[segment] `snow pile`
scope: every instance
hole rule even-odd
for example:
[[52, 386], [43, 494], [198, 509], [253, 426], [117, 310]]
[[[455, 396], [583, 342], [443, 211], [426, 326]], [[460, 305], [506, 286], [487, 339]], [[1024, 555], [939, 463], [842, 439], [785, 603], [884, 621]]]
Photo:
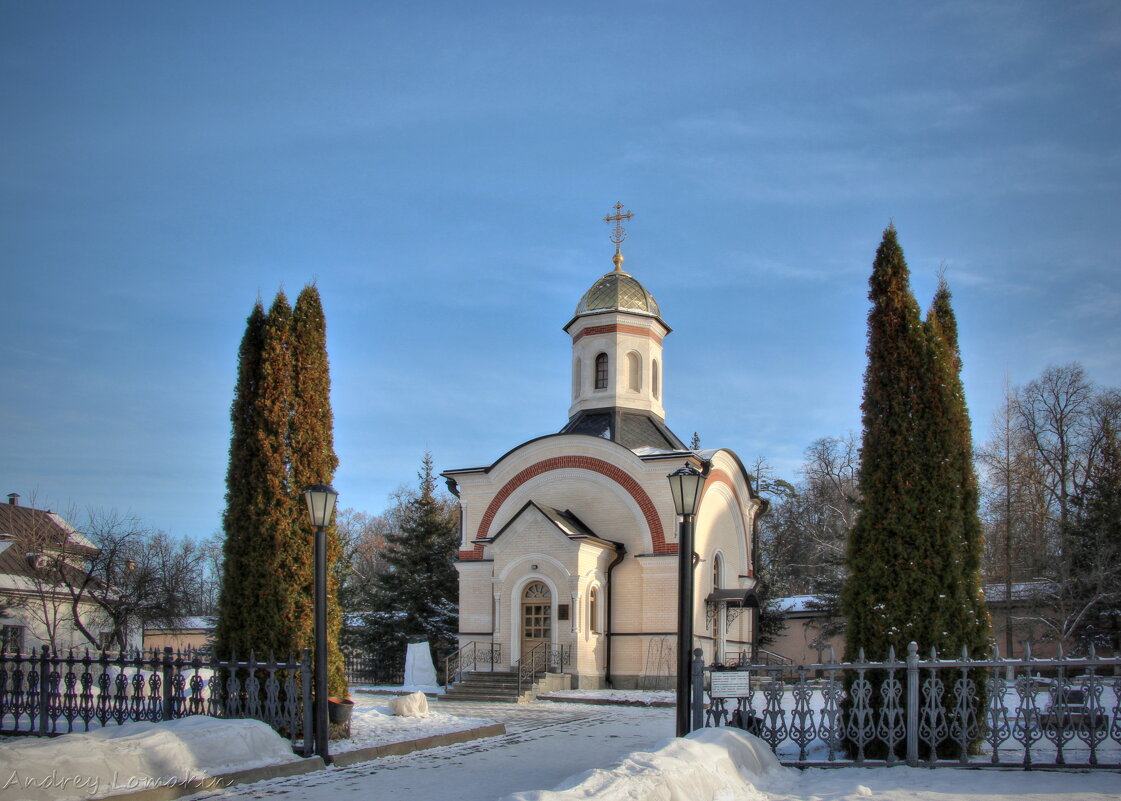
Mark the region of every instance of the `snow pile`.
[[263, 723], [252, 720], [223, 720], [200, 715], [161, 723], [132, 723], [52, 738], [29, 738], [0, 745], [0, 799], [19, 799], [23, 801], [61, 801], [65, 799], [92, 798], [118, 793], [183, 783], [225, 773], [297, 760], [288, 742]]
[[574, 776], [553, 790], [521, 792], [507, 796], [503, 801], [584, 801], [593, 797], [597, 801], [723, 801], [732, 797], [740, 801], [762, 801], [768, 797], [755, 788], [755, 783], [768, 772], [785, 772], [764, 741], [739, 730], [726, 728], [707, 728], [668, 742], [655, 751], [632, 753], [614, 768], [592, 770]]
[[426, 696], [423, 692], [417, 692], [407, 695], [398, 697], [393, 699], [390, 703], [390, 707], [394, 715], [408, 717], [423, 717], [427, 716], [429, 710]]

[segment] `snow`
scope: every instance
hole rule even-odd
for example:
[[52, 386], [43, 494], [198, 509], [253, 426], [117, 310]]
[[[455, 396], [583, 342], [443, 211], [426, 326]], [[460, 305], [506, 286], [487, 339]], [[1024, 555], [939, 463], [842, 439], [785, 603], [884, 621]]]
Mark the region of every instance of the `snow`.
[[617, 704], [650, 705], [657, 703], [675, 703], [675, 691], [637, 691], [602, 689], [598, 690], [584, 689], [562, 690], [548, 692], [543, 696], [550, 699], [555, 698], [576, 702], [583, 700], [598, 703], [613, 703]]
[[28, 738], [0, 743], [0, 799], [27, 801], [63, 801], [67, 799], [91, 798], [179, 782], [187, 782], [208, 776], [297, 760], [289, 744], [267, 725], [255, 720], [228, 720], [197, 716], [161, 723], [132, 723], [52, 738]]
[[901, 767], [871, 769], [855, 768], [798, 770], [781, 766], [764, 741], [737, 729], [708, 728], [665, 743], [652, 751], [632, 753], [616, 765], [578, 773], [552, 790], [513, 793], [501, 801], [628, 801], [845, 801], [864, 798], [897, 801], [1007, 801], [1029, 798], [1033, 801], [1097, 801], [1121, 798], [1121, 775], [1106, 772], [1084, 773], [973, 771], [943, 768], [933, 770]]
[[[464, 717], [430, 710], [427, 714], [421, 717], [406, 717], [395, 715], [391, 706], [393, 698], [373, 696], [353, 691], [352, 696], [355, 703], [351, 719], [351, 738], [330, 742], [330, 753], [340, 753], [477, 728], [493, 724], [494, 720], [483, 717]], [[486, 712], [486, 706], [479, 704], [479, 711]]]
[[783, 770], [764, 742], [746, 733], [729, 729], [705, 729], [691, 734], [686, 738], [670, 740], [654, 751], [632, 753], [618, 764], [606, 769], [595, 769], [581, 773], [552, 790], [514, 793], [502, 801], [582, 801], [590, 797], [602, 801], [724, 801], [728, 799], [764, 799], [764, 795], [754, 788], [751, 782], [772, 772]]
[[[683, 801], [877, 801], [1032, 801], [1121, 799], [1121, 774], [1106, 771], [1065, 773], [1045, 771], [878, 768], [797, 769], [781, 767], [763, 741], [736, 729], [707, 729], [673, 740], [673, 710], [646, 706], [600, 706], [547, 702], [518, 705], [460, 704], [436, 701], [425, 719], [390, 716], [387, 697], [356, 693], [351, 740], [331, 743], [334, 753], [407, 740], [488, 723], [471, 715], [490, 715], [507, 726], [509, 735], [220, 790], [197, 797], [229, 801], [281, 795], [292, 801], [366, 801], [371, 798], [425, 799], [453, 795], [461, 801]], [[29, 739], [0, 743], [0, 801], [56, 801], [103, 796], [112, 789], [139, 789], [159, 780], [218, 774], [294, 759], [286, 742], [260, 723], [195, 717], [164, 724], [129, 724], [51, 740]], [[43, 778], [55, 788], [24, 787], [11, 784], [11, 776]], [[614, 693], [631, 702], [661, 693]], [[76, 776], [90, 776], [79, 788]], [[69, 776], [68, 786], [56, 787]]]

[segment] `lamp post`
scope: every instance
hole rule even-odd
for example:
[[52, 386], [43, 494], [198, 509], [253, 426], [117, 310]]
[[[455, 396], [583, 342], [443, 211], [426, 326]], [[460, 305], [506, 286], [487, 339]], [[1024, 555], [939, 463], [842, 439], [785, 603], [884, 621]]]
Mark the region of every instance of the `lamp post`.
[[691, 688], [693, 625], [693, 592], [694, 520], [704, 482], [704, 475], [689, 463], [667, 476], [670, 486], [676, 513], [680, 519], [678, 533], [679, 572], [678, 577], [678, 654], [676, 692], [676, 708], [677, 736], [683, 736], [691, 732]]
[[316, 752], [325, 762], [329, 762], [328, 737], [327, 623], [327, 589], [325, 528], [329, 525], [337, 499], [337, 493], [330, 485], [318, 484], [309, 487], [303, 491], [311, 522], [316, 530], [314, 544], [314, 618], [315, 640], [314, 670], [315, 674], [315, 695], [314, 700]]

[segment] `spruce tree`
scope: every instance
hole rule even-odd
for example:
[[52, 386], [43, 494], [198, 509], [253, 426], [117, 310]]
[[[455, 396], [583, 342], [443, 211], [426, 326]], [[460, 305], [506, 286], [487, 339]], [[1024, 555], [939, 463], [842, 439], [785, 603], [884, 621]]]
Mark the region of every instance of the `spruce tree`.
[[1121, 647], [1121, 528], [1121, 449], [1112, 425], [1106, 420], [1099, 454], [1086, 489], [1076, 500], [1076, 513], [1070, 532], [1071, 556], [1073, 580], [1069, 592], [1072, 597], [1072, 606], [1083, 611], [1072, 630], [1081, 648], [1111, 647], [1116, 653]]
[[458, 627], [458, 575], [454, 566], [459, 538], [456, 516], [449, 513], [449, 506], [437, 496], [431, 454], [426, 452], [419, 475], [419, 489], [408, 499], [399, 520], [399, 531], [388, 534], [383, 555], [383, 567], [376, 576], [372, 612], [366, 616], [366, 639], [372, 650], [384, 659], [400, 660], [408, 642], [427, 640], [437, 652], [453, 649], [456, 643]]
[[[300, 589], [304, 612], [299, 625], [300, 640], [314, 647], [314, 575], [313, 552], [302, 493], [303, 488], [316, 484], [331, 484], [339, 462], [333, 446], [333, 418], [330, 396], [329, 364], [326, 346], [326, 323], [318, 290], [314, 285], [308, 285], [300, 292], [293, 310], [291, 346], [292, 368], [292, 393], [290, 485], [296, 523], [294, 535], [297, 542], [305, 542], [308, 547], [293, 549], [298, 555], [298, 570], [305, 580]], [[329, 691], [332, 696], [346, 697], [345, 664], [339, 647], [342, 613], [338, 598], [338, 575], [334, 568], [342, 552], [336, 527], [333, 523], [326, 531], [328, 574], [328, 641]]]

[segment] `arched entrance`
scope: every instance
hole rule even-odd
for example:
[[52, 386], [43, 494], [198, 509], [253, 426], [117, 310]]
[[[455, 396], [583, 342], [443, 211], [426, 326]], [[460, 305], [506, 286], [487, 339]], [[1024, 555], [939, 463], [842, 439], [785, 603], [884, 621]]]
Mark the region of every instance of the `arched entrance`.
[[521, 603], [521, 630], [522, 634], [521, 653], [524, 657], [536, 646], [542, 643], [548, 645], [551, 641], [552, 602], [550, 589], [543, 581], [533, 581], [526, 586], [522, 594]]

